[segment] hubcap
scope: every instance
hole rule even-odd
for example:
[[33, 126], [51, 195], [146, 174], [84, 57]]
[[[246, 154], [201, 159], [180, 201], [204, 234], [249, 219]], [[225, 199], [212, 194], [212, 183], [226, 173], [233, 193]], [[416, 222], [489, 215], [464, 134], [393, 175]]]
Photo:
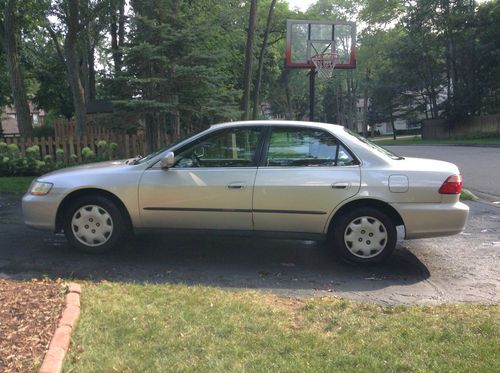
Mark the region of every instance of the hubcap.
[[357, 217], [348, 224], [344, 233], [344, 241], [347, 248], [351, 254], [361, 258], [371, 258], [376, 256], [381, 253], [387, 244], [388, 234], [384, 224], [374, 217], [368, 216], [364, 216], [360, 217]]
[[71, 221], [72, 231], [78, 241], [87, 246], [100, 246], [107, 242], [111, 236], [113, 231], [113, 221], [109, 213], [102, 207], [95, 205], [86, 205], [78, 209], [74, 214]]

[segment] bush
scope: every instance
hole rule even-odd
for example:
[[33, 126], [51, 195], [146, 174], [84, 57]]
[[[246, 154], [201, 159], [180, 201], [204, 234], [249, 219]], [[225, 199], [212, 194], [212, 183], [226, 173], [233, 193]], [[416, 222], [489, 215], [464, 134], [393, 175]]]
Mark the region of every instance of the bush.
[[[65, 158], [65, 153], [63, 149], [56, 149], [55, 159], [50, 155], [45, 155], [42, 160], [39, 145], [33, 145], [25, 149], [25, 156], [22, 155], [17, 144], [10, 144], [0, 141], [0, 176], [33, 176], [40, 175], [53, 170], [70, 166], [74, 166], [79, 164], [77, 155], [71, 154]], [[97, 154], [89, 147], [84, 147], [81, 152], [83, 163], [98, 161], [116, 159], [118, 145], [115, 143], [111, 143], [101, 140], [96, 143]]]
[[82, 150], [81, 155], [82, 153], [82, 157], [85, 163], [91, 162], [95, 160], [95, 153], [88, 147], [84, 147]]

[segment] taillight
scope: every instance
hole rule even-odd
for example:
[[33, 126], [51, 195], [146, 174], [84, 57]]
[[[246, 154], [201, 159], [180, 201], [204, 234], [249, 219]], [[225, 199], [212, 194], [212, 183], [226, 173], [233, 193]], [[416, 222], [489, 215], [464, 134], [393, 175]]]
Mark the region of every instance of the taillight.
[[462, 179], [461, 175], [452, 175], [447, 178], [440, 188], [439, 191], [440, 194], [460, 194], [462, 191]]

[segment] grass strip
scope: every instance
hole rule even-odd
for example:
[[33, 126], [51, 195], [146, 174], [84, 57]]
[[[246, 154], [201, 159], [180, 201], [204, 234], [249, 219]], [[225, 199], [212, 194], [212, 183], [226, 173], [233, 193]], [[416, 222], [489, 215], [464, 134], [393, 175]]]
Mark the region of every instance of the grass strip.
[[27, 190], [35, 177], [33, 176], [14, 176], [10, 177], [0, 177], [0, 193], [9, 193], [24, 194]]
[[500, 366], [500, 308], [496, 306], [474, 305], [452, 305], [399, 307], [387, 307], [332, 298], [310, 299], [301, 300], [248, 291], [228, 291], [202, 286], [135, 284], [102, 282], [98, 284], [87, 283], [84, 287], [82, 313], [73, 341], [73, 345], [64, 371], [79, 372], [119, 371], [123, 372], [208, 371], [212, 372], [271, 371], [315, 372], [348, 371], [493, 371]]

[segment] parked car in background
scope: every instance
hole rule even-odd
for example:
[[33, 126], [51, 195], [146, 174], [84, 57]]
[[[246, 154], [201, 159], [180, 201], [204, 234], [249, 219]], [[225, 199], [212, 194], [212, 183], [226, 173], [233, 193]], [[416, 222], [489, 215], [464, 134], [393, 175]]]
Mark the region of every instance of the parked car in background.
[[247, 121], [220, 124], [142, 158], [92, 164], [55, 171], [37, 178], [23, 198], [23, 210], [26, 224], [32, 227], [64, 232], [70, 243], [78, 249], [89, 252], [100, 252], [113, 248], [130, 232], [153, 228], [161, 229], [212, 232], [252, 232], [256, 234], [305, 239], [328, 239], [330, 248], [348, 260], [361, 263], [379, 262], [388, 257], [395, 248], [397, 236], [396, 226], [403, 226], [406, 239], [454, 235], [464, 230], [469, 208], [458, 200], [463, 185], [458, 168], [450, 163], [432, 160], [400, 157], [337, 125], [294, 121]]

